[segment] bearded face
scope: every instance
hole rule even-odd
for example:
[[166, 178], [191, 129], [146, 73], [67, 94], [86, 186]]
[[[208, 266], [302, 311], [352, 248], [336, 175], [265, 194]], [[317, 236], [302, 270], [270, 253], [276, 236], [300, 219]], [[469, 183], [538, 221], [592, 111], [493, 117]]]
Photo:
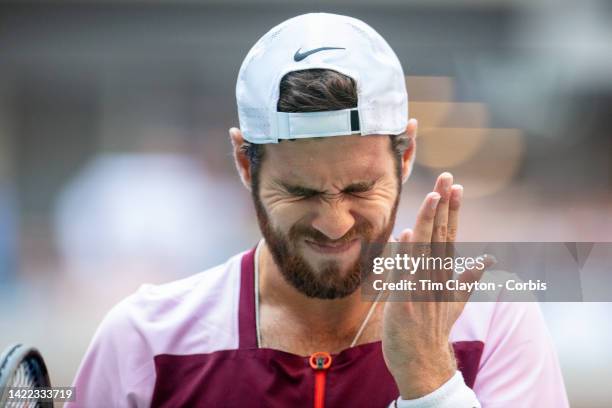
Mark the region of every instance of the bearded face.
[[333, 299], [347, 296], [354, 292], [370, 271], [371, 260], [381, 254], [372, 252], [370, 243], [387, 242], [393, 228], [399, 199], [400, 187], [388, 137], [345, 136], [312, 140], [304, 140], [267, 146], [266, 155], [253, 196], [259, 224], [269, 250], [286, 281], [306, 296], [324, 299]]
[[[286, 280], [299, 291], [309, 297], [324, 299], [336, 299], [352, 294], [371, 271], [372, 259], [381, 255], [372, 251], [370, 245], [376, 242], [386, 242], [393, 228], [397, 203], [394, 207], [392, 219], [382, 230], [377, 232], [370, 223], [365, 220], [356, 225], [344, 236], [337, 240], [331, 240], [319, 231], [306, 225], [293, 225], [287, 234], [273, 228], [260, 200], [256, 199], [257, 216], [262, 233], [275, 262]], [[303, 249], [307, 245], [313, 245], [332, 248], [332, 253], [345, 252], [351, 251], [355, 245], [359, 250], [357, 258], [343, 267], [342, 261], [331, 256], [314, 265], [307, 260], [307, 250]]]

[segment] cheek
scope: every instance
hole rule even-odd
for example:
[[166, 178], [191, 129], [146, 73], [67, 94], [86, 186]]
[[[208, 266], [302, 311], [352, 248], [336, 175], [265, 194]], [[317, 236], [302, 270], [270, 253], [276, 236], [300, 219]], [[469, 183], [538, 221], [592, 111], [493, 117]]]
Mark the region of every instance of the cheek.
[[398, 199], [398, 190], [392, 182], [387, 182], [368, 195], [358, 199], [356, 199], [356, 207], [359, 214], [370, 222], [375, 228], [380, 229], [386, 227], [391, 220], [392, 213], [397, 199]]
[[312, 207], [298, 200], [287, 199], [279, 197], [273, 194], [262, 195], [261, 196], [261, 201], [268, 216], [270, 222], [273, 227], [274, 228], [284, 233], [288, 232], [291, 227], [306, 217], [312, 211]]
[[386, 226], [390, 220], [394, 202], [394, 199], [386, 198], [378, 198], [376, 199], [362, 200], [356, 208], [359, 215], [369, 221], [376, 229], [380, 229]]

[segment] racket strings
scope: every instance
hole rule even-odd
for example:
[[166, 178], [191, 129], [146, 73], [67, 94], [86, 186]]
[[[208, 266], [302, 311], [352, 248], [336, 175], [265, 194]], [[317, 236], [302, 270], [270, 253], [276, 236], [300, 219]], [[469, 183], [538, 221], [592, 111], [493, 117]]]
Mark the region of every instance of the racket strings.
[[[44, 386], [41, 380], [41, 373], [40, 366], [37, 360], [31, 358], [21, 362], [18, 366], [12, 378], [9, 386], [17, 388], [32, 388]], [[37, 408], [42, 407], [42, 404], [38, 401], [13, 401], [8, 403], [7, 408]]]
[[36, 387], [41, 386], [39, 376], [39, 368], [37, 362], [34, 360], [24, 360], [18, 367], [13, 378], [11, 382], [11, 387]]

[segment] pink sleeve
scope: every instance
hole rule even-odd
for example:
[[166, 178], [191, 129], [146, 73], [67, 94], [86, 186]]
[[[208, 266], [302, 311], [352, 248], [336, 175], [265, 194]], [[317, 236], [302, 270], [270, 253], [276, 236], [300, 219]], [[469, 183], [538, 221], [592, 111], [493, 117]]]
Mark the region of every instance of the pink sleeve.
[[474, 389], [483, 408], [520, 407], [564, 408], [569, 406], [564, 384], [555, 350], [538, 304], [534, 303], [502, 303], [496, 305], [491, 319], [489, 331]]
[[113, 308], [106, 316], [98, 328], [79, 368], [74, 382], [76, 398], [75, 402], [66, 404], [65, 408], [86, 407], [139, 407], [149, 406], [155, 374], [153, 360], [143, 336], [139, 332], [130, 313], [130, 298], [129, 297]]

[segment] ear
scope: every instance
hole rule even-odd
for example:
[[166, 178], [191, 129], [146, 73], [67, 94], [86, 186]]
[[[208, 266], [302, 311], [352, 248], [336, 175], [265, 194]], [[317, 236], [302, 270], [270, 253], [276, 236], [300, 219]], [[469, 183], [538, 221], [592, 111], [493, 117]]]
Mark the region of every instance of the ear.
[[417, 135], [418, 121], [414, 118], [409, 120], [405, 132], [409, 140], [408, 145], [402, 156], [402, 183], [405, 183], [411, 175], [415, 160], [416, 148], [416, 139]]
[[239, 128], [233, 127], [229, 129], [229, 134], [233, 149], [233, 153], [235, 164], [243, 185], [250, 191], [251, 189], [251, 168], [249, 159], [244, 150], [246, 143]]

